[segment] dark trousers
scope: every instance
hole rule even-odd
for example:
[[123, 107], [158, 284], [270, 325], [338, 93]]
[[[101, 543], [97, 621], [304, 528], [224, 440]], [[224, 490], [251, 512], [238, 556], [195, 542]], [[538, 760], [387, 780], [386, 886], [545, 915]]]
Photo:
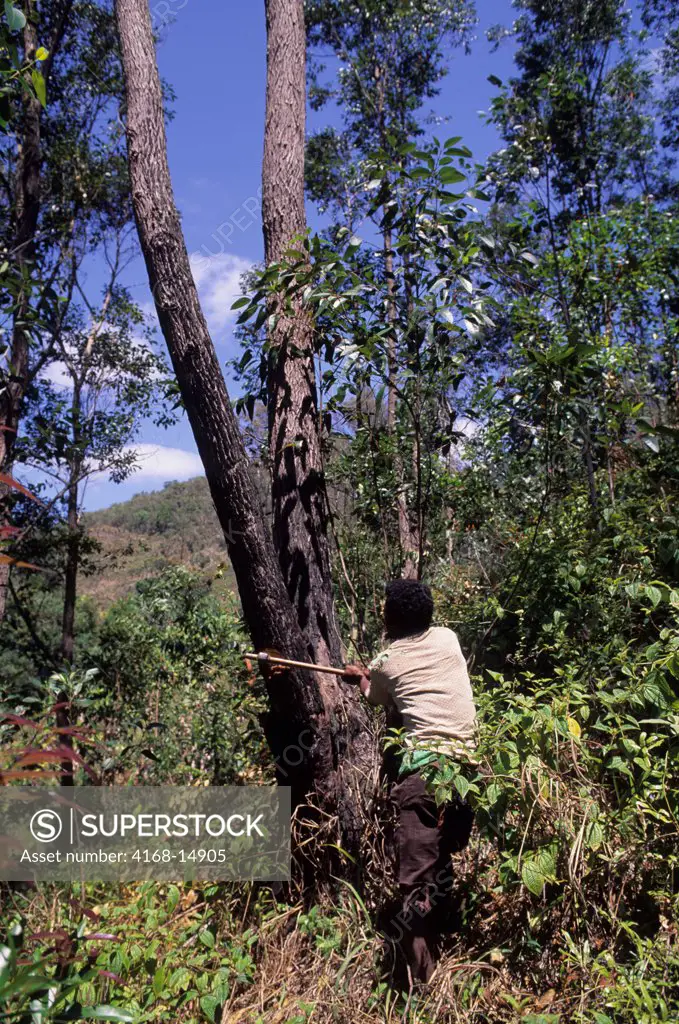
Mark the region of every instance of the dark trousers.
[[392, 798], [396, 805], [398, 818], [396, 836], [397, 876], [401, 897], [401, 909], [397, 921], [400, 943], [414, 979], [428, 981], [434, 968], [434, 947], [443, 917], [448, 909], [453, 880], [451, 854], [465, 848], [469, 840], [473, 822], [473, 812], [467, 802], [457, 799], [438, 808], [419, 773], [415, 772], [406, 776], [392, 788]]

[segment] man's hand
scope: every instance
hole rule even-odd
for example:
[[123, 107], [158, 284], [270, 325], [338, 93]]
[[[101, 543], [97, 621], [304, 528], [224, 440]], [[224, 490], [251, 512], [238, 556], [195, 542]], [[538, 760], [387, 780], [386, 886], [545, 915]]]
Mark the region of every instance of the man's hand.
[[288, 671], [287, 667], [276, 663], [263, 660], [259, 662], [259, 669], [264, 679], [268, 681], [284, 674]]
[[341, 678], [347, 683], [354, 685], [359, 685], [364, 678], [369, 678], [368, 671], [360, 666], [352, 664], [344, 666], [344, 671]]

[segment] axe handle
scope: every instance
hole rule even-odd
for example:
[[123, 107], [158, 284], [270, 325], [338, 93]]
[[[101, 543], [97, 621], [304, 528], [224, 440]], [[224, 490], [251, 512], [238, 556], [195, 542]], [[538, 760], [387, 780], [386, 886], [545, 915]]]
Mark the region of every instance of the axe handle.
[[268, 662], [273, 664], [277, 664], [289, 667], [302, 668], [309, 669], [317, 672], [342, 676], [344, 673], [344, 669], [317, 665], [313, 663], [309, 663], [287, 659], [279, 656], [250, 653], [246, 653], [245, 658], [256, 659], [261, 662]]

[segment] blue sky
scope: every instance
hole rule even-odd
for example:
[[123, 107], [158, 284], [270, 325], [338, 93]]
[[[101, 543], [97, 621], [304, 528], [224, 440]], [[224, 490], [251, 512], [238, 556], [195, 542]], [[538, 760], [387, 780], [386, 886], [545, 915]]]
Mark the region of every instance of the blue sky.
[[[151, 10], [157, 27], [162, 26], [158, 58], [162, 76], [175, 92], [174, 117], [168, 128], [169, 159], [175, 194], [206, 315], [222, 365], [236, 352], [230, 307], [237, 294], [240, 273], [263, 256], [259, 197], [264, 116], [265, 64], [264, 0], [241, 2], [218, 0], [151, 0]], [[500, 144], [493, 130], [484, 123], [479, 111], [487, 110], [496, 89], [487, 80], [490, 73], [506, 79], [512, 71], [511, 43], [492, 55], [484, 31], [494, 23], [510, 24], [514, 13], [508, 0], [478, 0], [479, 22], [470, 56], [456, 50], [451, 56], [450, 71], [432, 108], [436, 116], [449, 118], [446, 125], [435, 129], [440, 138], [459, 134], [479, 161]], [[115, 485], [102, 478], [87, 484], [84, 507], [91, 510], [123, 501], [140, 491], [159, 489], [168, 480], [189, 478], [203, 472], [186, 417], [166, 431], [147, 424], [142, 431], [140, 468], [126, 483]], [[143, 263], [140, 258], [128, 270], [128, 282], [137, 301], [146, 308], [151, 302]], [[333, 115], [323, 112], [311, 116], [309, 129], [320, 127]], [[308, 216], [312, 227], [316, 224], [315, 210], [309, 205]], [[236, 388], [227, 380], [233, 398]]]

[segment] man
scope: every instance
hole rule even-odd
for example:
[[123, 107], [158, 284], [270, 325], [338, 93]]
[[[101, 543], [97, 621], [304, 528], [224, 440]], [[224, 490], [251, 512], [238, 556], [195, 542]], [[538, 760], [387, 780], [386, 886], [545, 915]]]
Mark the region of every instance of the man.
[[419, 581], [399, 580], [387, 584], [383, 622], [391, 645], [371, 663], [367, 671], [356, 665], [346, 665], [345, 681], [359, 684], [368, 702], [398, 712], [405, 734], [406, 747], [400, 758], [397, 781], [391, 792], [398, 814], [396, 845], [398, 882], [402, 900], [402, 944], [414, 979], [428, 981], [434, 968], [433, 948], [436, 937], [434, 915], [450, 892], [452, 877], [450, 855], [466, 846], [471, 832], [473, 813], [467, 803], [457, 800], [440, 809], [426, 787], [420, 770], [439, 757], [441, 753], [458, 758], [468, 756], [474, 749], [476, 711], [466, 665], [456, 634], [446, 627], [432, 627], [433, 601], [429, 587]]

